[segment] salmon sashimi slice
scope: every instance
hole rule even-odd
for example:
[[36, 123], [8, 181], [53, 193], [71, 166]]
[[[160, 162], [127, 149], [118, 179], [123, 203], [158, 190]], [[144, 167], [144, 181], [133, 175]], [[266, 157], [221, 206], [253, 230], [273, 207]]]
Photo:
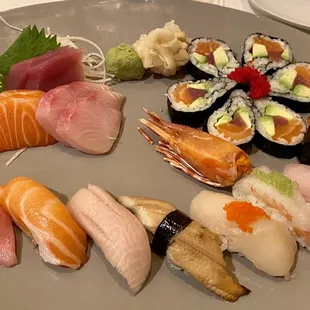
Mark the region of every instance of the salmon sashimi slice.
[[271, 138], [273, 138], [273, 140], [285, 139], [288, 143], [292, 142], [293, 138], [299, 136], [301, 133], [303, 129], [303, 127], [299, 120], [295, 120], [294, 119], [292, 120], [287, 121], [287, 123], [281, 126], [275, 126], [275, 135]]
[[8, 267], [12, 267], [16, 265], [17, 265], [18, 261], [17, 260], [15, 246], [15, 236], [12, 223], [12, 220], [8, 214], [0, 207], [0, 266]]
[[303, 85], [309, 87], [310, 87], [310, 70], [305, 67], [300, 66], [296, 66], [295, 69], [297, 73], [297, 75], [294, 81], [294, 86], [299, 85]]
[[0, 152], [21, 149], [27, 147], [46, 146], [58, 142], [44, 130], [35, 119], [35, 115], [38, 104], [44, 93], [40, 91], [14, 90], [12, 91], [6, 91], [0, 94]]
[[207, 56], [211, 54], [221, 46], [219, 43], [210, 41], [208, 42], [199, 42], [197, 45], [195, 52], [199, 54]]
[[127, 281], [130, 288], [134, 294], [138, 293], [146, 279], [151, 268], [151, 251], [146, 230], [135, 216], [129, 211], [117, 202], [113, 197], [100, 187], [94, 185], [90, 185], [86, 188], [81, 189], [72, 197], [67, 206], [69, 211], [73, 217], [93, 239], [103, 252], [106, 258]]
[[45, 262], [55, 265], [77, 269], [88, 261], [85, 253], [87, 248], [87, 236], [74, 221], [63, 203], [50, 191], [43, 185], [33, 180], [26, 177], [17, 177], [1, 188], [2, 198], [1, 206], [13, 219], [16, 225], [20, 227], [27, 235], [33, 238], [33, 242], [38, 245], [39, 253]]

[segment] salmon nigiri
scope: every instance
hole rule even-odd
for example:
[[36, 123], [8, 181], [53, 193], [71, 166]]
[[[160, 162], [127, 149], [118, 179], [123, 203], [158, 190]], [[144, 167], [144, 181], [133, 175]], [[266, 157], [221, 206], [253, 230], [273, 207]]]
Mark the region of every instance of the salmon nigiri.
[[87, 236], [74, 221], [71, 217], [64, 204], [51, 192], [43, 185], [33, 180], [26, 177], [17, 177], [4, 186], [0, 189], [1, 199], [1, 206], [12, 218], [16, 225], [24, 231], [29, 236], [33, 238], [33, 242], [38, 245], [39, 253], [45, 262], [55, 265], [77, 269], [87, 261], [86, 253], [87, 243]]
[[6, 91], [0, 94], [0, 152], [21, 149], [26, 147], [45, 146], [56, 143], [56, 140], [46, 132], [36, 120], [35, 115], [38, 104], [41, 98], [45, 93], [41, 91], [15, 90], [10, 91]]

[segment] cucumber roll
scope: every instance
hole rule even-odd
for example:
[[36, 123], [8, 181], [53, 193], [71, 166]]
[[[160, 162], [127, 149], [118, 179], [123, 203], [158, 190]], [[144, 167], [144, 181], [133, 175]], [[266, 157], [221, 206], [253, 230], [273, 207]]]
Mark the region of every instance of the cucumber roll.
[[256, 69], [262, 74], [268, 73], [268, 74], [272, 73], [276, 70], [285, 66], [293, 62], [293, 55], [292, 50], [288, 42], [280, 38], [277, 38], [263, 34], [259, 33], [253, 33], [248, 36], [245, 41], [244, 45], [242, 49], [242, 65], [251, 65]]
[[234, 54], [231, 49], [224, 41], [207, 38], [200, 37], [192, 40], [188, 48], [189, 60], [187, 64], [187, 70], [194, 78], [198, 80], [202, 79], [206, 79], [214, 77], [226, 77], [230, 73], [240, 66]]
[[255, 134], [255, 118], [252, 109], [252, 103], [245, 92], [241, 90], [236, 90], [231, 93], [229, 100], [223, 105], [223, 107], [217, 110], [211, 115], [203, 128], [203, 130], [215, 136], [217, 136], [243, 149], [248, 149]]
[[276, 100], [285, 105], [296, 112], [303, 113], [310, 112], [310, 64], [305, 62], [297, 62], [297, 63], [289, 65], [275, 72], [270, 79], [270, 95]]
[[168, 111], [172, 122], [175, 123], [185, 125], [196, 128], [201, 126], [208, 117], [212, 114], [215, 109], [217, 109], [223, 105], [229, 96], [232, 90], [237, 85], [234, 81], [227, 79], [221, 79], [215, 78], [210, 80], [186, 81], [177, 82], [169, 87], [166, 94], [167, 98]]
[[267, 154], [280, 158], [285, 158], [290, 159], [296, 156], [299, 152], [306, 130], [306, 126], [305, 122], [300, 115], [283, 105], [269, 98], [263, 98], [265, 99], [256, 100], [254, 104], [255, 108], [256, 133], [254, 138], [254, 142], [256, 146]]

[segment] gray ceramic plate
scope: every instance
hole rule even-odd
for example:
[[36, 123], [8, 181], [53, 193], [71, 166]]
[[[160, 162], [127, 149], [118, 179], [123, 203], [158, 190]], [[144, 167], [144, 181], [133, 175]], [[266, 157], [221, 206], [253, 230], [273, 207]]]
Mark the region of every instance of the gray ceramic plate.
[[[99, 249], [93, 245], [89, 263], [77, 272], [45, 265], [34, 249], [29, 239], [17, 232], [18, 246], [21, 251], [21, 263], [13, 269], [0, 269], [0, 308], [4, 310], [50, 310], [121, 309], [134, 310], [177, 309], [181, 310], [194, 309], [224, 310], [229, 309], [309, 309], [310, 254], [300, 250], [296, 271], [299, 275], [289, 283], [268, 277], [257, 271], [244, 259], [234, 256], [233, 265], [240, 282], [252, 290], [252, 294], [233, 304], [225, 303], [209, 293], [193, 280], [179, 272], [171, 271], [167, 264], [154, 256], [152, 274], [146, 286], [140, 294], [135, 297], [130, 296], [123, 281], [106, 261]], [[100, 185], [115, 195], [143, 195], [168, 200], [187, 213], [191, 199], [201, 190], [208, 187], [198, 183], [170, 167], [137, 132], [138, 119], [144, 115], [140, 107], [144, 106], [166, 118], [166, 100], [163, 94], [174, 79], [156, 79], [150, 78], [144, 81], [118, 84], [115, 88], [127, 96], [124, 112], [126, 118], [123, 133], [115, 151], [111, 155], [98, 157], [87, 156], [57, 145], [51, 147], [30, 149], [9, 167], [4, 166], [11, 153], [0, 154], [1, 172], [1, 184], [14, 177], [22, 175], [34, 178], [57, 192], [64, 201], [90, 182]], [[17, 26], [35, 24], [41, 27], [51, 26], [52, 31], [60, 35], [72, 34], [87, 37], [101, 46], [104, 51], [123, 41], [134, 42], [142, 32], [147, 32], [173, 19], [191, 36], [209, 36], [226, 40], [235, 51], [239, 52], [244, 39], [250, 32], [263, 32], [283, 37], [291, 43], [297, 60], [309, 60], [310, 41], [308, 36], [284, 25], [237, 11], [195, 2], [177, 0], [135, 1], [103, 1], [95, 5], [88, 0], [82, 1], [76, 1], [35, 6], [4, 13], [8, 21]], [[258, 152], [251, 156], [254, 165], [266, 164], [281, 171], [286, 162]], [[3, 52], [16, 36], [15, 32], [0, 24], [0, 47]]]

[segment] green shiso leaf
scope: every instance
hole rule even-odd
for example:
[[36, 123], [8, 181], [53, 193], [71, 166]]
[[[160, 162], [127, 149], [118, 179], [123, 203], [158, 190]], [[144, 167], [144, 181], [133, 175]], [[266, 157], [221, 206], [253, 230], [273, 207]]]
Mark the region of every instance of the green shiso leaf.
[[5, 53], [0, 56], [0, 74], [5, 78], [9, 71], [12, 65], [16, 64], [23, 61], [42, 55], [51, 50], [55, 50], [61, 45], [57, 43], [57, 36], [51, 36], [46, 37], [44, 28], [39, 32], [37, 27], [34, 25], [32, 29], [29, 25], [23, 31], [20, 35], [15, 41], [8, 49]]

